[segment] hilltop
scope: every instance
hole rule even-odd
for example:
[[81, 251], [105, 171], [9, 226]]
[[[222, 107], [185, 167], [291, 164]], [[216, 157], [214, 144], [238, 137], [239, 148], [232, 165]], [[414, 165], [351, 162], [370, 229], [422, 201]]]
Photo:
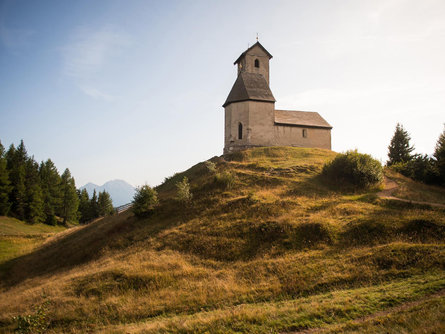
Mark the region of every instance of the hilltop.
[[[319, 176], [323, 164], [336, 156], [335, 152], [319, 149], [273, 147], [252, 149], [226, 156], [212, 158], [216, 171], [201, 163], [171, 177], [157, 188], [160, 204], [154, 214], [144, 219], [138, 219], [128, 212], [69, 230], [53, 237], [39, 248], [8, 262], [1, 279], [0, 324], [4, 330], [15, 328], [12, 316], [33, 314], [35, 307], [44, 305], [51, 332], [161, 333], [165, 332], [228, 333], [243, 332], [266, 333], [292, 333], [313, 328], [318, 332], [399, 332], [444, 331], [445, 290], [445, 212], [443, 208], [379, 198], [377, 194], [381, 189], [353, 193], [331, 188]], [[399, 184], [396, 196], [410, 200], [416, 199], [416, 185], [397, 174], [386, 173]], [[193, 200], [188, 206], [175, 201], [176, 185], [185, 175], [190, 180]], [[445, 193], [443, 189], [421, 185], [423, 201], [443, 201]]]

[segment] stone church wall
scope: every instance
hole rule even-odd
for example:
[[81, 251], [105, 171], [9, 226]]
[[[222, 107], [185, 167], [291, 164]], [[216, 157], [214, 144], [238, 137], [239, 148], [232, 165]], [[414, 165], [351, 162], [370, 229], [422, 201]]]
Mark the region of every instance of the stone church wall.
[[[316, 128], [300, 126], [279, 125], [275, 124], [273, 128], [275, 140], [275, 145], [280, 146], [307, 147], [311, 147], [327, 149], [331, 150], [331, 133], [330, 129]], [[305, 129], [306, 137], [303, 136], [303, 132]]]
[[[225, 149], [224, 153], [228, 153], [232, 151], [236, 151], [242, 149], [247, 148], [248, 143], [248, 138], [246, 132], [249, 126], [249, 101], [245, 101], [243, 102], [233, 103], [229, 105], [225, 108]], [[238, 128], [240, 122], [243, 127], [243, 135], [242, 139], [238, 139]]]
[[[275, 116], [274, 103], [269, 103], [253, 101], [244, 101], [242, 102], [232, 103], [225, 108], [225, 148], [224, 153], [237, 151], [251, 147], [266, 146], [314, 147], [318, 148], [331, 149], [331, 133], [330, 129], [307, 127], [296, 125], [279, 125], [274, 123]], [[239, 140], [239, 124], [242, 123], [242, 138]]]
[[269, 146], [274, 145], [274, 135], [272, 130], [274, 122], [274, 103], [270, 103], [253, 101], [249, 101], [249, 121], [248, 136], [249, 144], [253, 146]]

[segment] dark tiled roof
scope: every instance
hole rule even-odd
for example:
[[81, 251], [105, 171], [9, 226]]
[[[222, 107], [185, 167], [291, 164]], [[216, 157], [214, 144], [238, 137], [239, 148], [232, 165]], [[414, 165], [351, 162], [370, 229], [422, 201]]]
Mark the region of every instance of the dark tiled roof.
[[241, 72], [235, 82], [223, 106], [224, 107], [233, 102], [237, 102], [251, 100], [258, 101], [275, 102], [275, 99], [264, 77], [260, 74], [244, 72]]
[[316, 112], [297, 111], [281, 110], [275, 110], [275, 123], [282, 125], [295, 125], [313, 127], [325, 128], [332, 129], [332, 126], [325, 120]]
[[270, 60], [273, 56], [258, 42], [255, 43], [255, 44], [250, 47], [244, 52], [240, 55], [234, 63], [234, 65], [238, 63], [241, 59], [244, 56], [253, 48], [258, 45], [268, 56]]

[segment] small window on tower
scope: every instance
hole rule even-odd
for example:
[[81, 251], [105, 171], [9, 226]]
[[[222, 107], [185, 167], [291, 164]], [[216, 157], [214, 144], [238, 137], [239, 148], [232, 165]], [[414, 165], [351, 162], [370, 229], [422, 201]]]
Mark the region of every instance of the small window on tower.
[[303, 138], [307, 138], [307, 129], [303, 129], [302, 132], [302, 134]]
[[258, 68], [260, 67], [259, 60], [257, 59], [255, 59], [254, 65], [257, 69]]
[[240, 139], [241, 141], [243, 134], [243, 127], [242, 123], [239, 123], [238, 128], [238, 139]]

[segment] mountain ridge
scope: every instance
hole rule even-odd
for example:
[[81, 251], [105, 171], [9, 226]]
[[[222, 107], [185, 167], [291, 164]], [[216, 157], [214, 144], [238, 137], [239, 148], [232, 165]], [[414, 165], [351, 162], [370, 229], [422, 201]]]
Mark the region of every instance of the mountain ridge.
[[132, 201], [134, 194], [136, 188], [124, 180], [119, 179], [115, 179], [106, 182], [102, 185], [98, 185], [90, 182], [79, 188], [81, 190], [86, 189], [91, 199], [91, 197], [95, 189], [97, 193], [104, 191], [104, 190], [108, 192], [112, 198], [113, 204], [115, 207], [123, 205], [128, 203]]

